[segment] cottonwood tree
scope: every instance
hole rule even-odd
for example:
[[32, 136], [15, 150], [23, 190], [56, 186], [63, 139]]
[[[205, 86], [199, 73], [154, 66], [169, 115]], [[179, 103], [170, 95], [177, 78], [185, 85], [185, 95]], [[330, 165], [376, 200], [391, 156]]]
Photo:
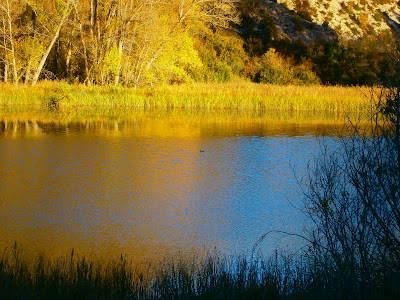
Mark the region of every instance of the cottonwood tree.
[[[32, 7], [36, 15], [41, 15], [41, 18], [39, 18], [42, 27], [47, 33], [45, 43], [46, 47], [44, 52], [41, 57], [37, 66], [34, 70], [33, 75], [31, 82], [32, 86], [36, 84], [46, 62], [51, 50], [52, 50], [55, 43], [59, 37], [61, 29], [66, 21], [72, 9], [73, 0], [61, 1], [50, 1], [48, 2], [27, 0], [28, 4]], [[55, 24], [55, 29], [53, 29]]]
[[16, 31], [15, 21], [17, 18], [17, 16], [21, 14], [21, 1], [15, 0], [4, 0], [6, 1], [0, 4], [0, 18], [1, 26], [0, 30], [1, 38], [0, 42], [1, 52], [1, 60], [3, 64], [3, 75], [4, 81], [8, 81], [9, 75], [9, 71], [11, 68], [12, 75], [12, 79], [15, 84], [18, 84], [20, 77], [19, 73], [21, 69], [17, 63], [17, 58]]
[[[235, 1], [230, 0], [220, 1], [201, 1], [197, 0], [187, 1], [139, 1], [135, 0], [125, 1], [101, 1], [91, 0], [80, 7], [75, 7], [76, 18], [79, 23], [78, 27], [80, 32], [87, 77], [87, 82], [93, 82], [97, 84], [107, 84], [111, 83], [118, 85], [122, 76], [125, 84], [137, 86], [144, 82], [152, 82], [155, 77], [161, 78], [160, 74], [163, 70], [167, 72], [166, 65], [171, 65], [170, 70], [176, 70], [176, 64], [180, 64], [171, 56], [171, 61], [166, 62], [166, 57], [162, 55], [166, 50], [171, 51], [171, 45], [177, 44], [173, 41], [183, 38], [188, 27], [193, 20], [200, 20], [216, 26], [227, 26], [229, 22], [237, 22], [236, 10], [234, 5]], [[190, 47], [190, 42], [181, 44]], [[176, 50], [182, 50], [176, 46]]]
[[8, 70], [11, 68], [13, 82], [18, 83], [22, 78], [27, 83], [36, 84], [41, 74], [50, 52], [58, 38], [62, 27], [70, 13], [73, 0], [46, 0], [42, 1], [34, 0], [6, 0], [0, 6], [1, 33], [2, 37], [0, 43], [3, 55], [4, 80], [7, 81], [9, 77]]
[[126, 43], [131, 43], [136, 39], [137, 29], [145, 26], [149, 21], [150, 12], [155, 5], [156, 1], [119, 0], [117, 1], [106, 0], [100, 2], [96, 0], [91, 0], [87, 1], [82, 1], [81, 5], [74, 5], [74, 12], [76, 24], [79, 34], [85, 66], [86, 77], [85, 82], [89, 83], [104, 84], [113, 83], [118, 86], [122, 68], [122, 58], [125, 54]]
[[153, 49], [152, 54], [146, 65], [147, 71], [154, 63], [154, 62], [160, 55], [164, 49], [168, 41], [183, 28], [195, 20], [200, 20], [207, 23], [212, 26], [217, 27], [227, 27], [231, 22], [235, 23], [239, 22], [236, 6], [237, 0], [224, 0], [220, 1], [210, 0], [173, 0], [168, 3], [162, 5], [163, 9], [161, 10], [167, 13], [168, 28], [164, 34], [159, 37], [159, 42], [157, 47]]
[[[188, 69], [198, 67], [199, 59], [195, 52], [188, 30], [196, 22], [207, 23], [211, 27], [226, 26], [231, 22], [238, 22], [235, 4], [237, 0], [173, 0], [169, 1], [151, 0], [146, 1], [132, 0], [5, 0], [0, 5], [0, 48], [1, 70], [5, 81], [11, 79], [16, 83], [22, 80], [33, 85], [43, 76], [51, 75], [50, 70], [54, 71], [58, 76], [65, 76], [69, 81], [77, 77], [88, 84], [111, 84], [118, 85], [122, 79], [125, 85], [137, 86], [143, 83], [155, 82], [155, 78], [182, 81]], [[175, 74], [168, 77], [168, 73]]]

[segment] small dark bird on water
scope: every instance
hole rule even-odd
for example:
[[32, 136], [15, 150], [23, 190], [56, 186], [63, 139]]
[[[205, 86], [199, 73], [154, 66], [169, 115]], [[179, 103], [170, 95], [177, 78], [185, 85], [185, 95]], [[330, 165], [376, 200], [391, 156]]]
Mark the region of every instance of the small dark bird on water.
[[204, 150], [200, 150], [200, 152], [206, 152]]

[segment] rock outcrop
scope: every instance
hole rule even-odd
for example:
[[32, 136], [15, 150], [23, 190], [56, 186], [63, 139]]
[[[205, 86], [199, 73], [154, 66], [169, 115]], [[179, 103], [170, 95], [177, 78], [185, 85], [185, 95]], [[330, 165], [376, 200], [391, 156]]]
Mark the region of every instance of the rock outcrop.
[[394, 0], [277, 0], [278, 3], [301, 14], [305, 13], [309, 15], [312, 21], [320, 25], [324, 24], [335, 30], [342, 39], [356, 39], [362, 36], [368, 35], [372, 36], [377, 35], [384, 31], [392, 29], [396, 32], [399, 32], [400, 14], [400, 1]]

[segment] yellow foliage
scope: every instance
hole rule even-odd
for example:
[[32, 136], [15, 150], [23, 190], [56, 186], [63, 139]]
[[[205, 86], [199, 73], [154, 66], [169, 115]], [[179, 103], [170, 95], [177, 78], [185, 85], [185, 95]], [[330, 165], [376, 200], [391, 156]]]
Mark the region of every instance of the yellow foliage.
[[368, 18], [368, 14], [364, 13], [365, 14], [361, 14], [359, 18], [360, 23], [365, 27], [366, 26], [369, 24]]
[[118, 48], [115, 44], [106, 54], [104, 58], [103, 66], [102, 66], [104, 71], [109, 75], [115, 75], [119, 73], [120, 66], [121, 62], [121, 56]]
[[170, 83], [181, 83], [191, 81], [188, 72], [201, 68], [202, 64], [199, 56], [197, 52], [194, 48], [194, 44], [191, 37], [186, 33], [180, 33], [172, 39], [168, 41], [162, 54], [157, 60], [155, 73], [156, 72], [160, 80], [167, 81]]
[[283, 69], [287, 68], [289, 64], [288, 63], [274, 48], [270, 48], [262, 57], [263, 62], [269, 67], [275, 69]]

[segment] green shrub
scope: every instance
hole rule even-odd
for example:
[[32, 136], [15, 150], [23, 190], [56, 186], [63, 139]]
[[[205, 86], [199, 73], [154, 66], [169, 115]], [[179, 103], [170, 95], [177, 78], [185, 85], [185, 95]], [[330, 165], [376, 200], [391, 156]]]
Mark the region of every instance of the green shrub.
[[284, 84], [283, 77], [283, 71], [278, 69], [264, 68], [257, 73], [255, 81], [258, 82], [262, 83], [279, 84]]
[[244, 43], [242, 39], [234, 35], [228, 31], [208, 31], [205, 33], [198, 37], [196, 48], [203, 65], [203, 69], [191, 72], [191, 76], [197, 81], [214, 82], [226, 82], [231, 80], [232, 76], [242, 73], [245, 67], [245, 61], [247, 58], [244, 48]]
[[293, 59], [284, 57], [272, 48], [258, 60], [254, 60], [249, 70], [249, 76], [251, 72], [252, 80], [256, 82], [282, 85], [285, 84], [295, 84], [299, 85], [308, 84], [318, 84], [320, 81], [316, 74], [312, 70], [312, 63], [309, 61], [304, 59], [300, 61], [300, 63], [296, 65]]
[[293, 76], [294, 78], [294, 82], [297, 84], [320, 84], [321, 81], [320, 80], [315, 73], [311, 70], [304, 70], [300, 68], [295, 68]]
[[383, 17], [381, 13], [378, 11], [376, 11], [373, 16], [374, 18], [377, 22], [381, 22], [383, 21]]

